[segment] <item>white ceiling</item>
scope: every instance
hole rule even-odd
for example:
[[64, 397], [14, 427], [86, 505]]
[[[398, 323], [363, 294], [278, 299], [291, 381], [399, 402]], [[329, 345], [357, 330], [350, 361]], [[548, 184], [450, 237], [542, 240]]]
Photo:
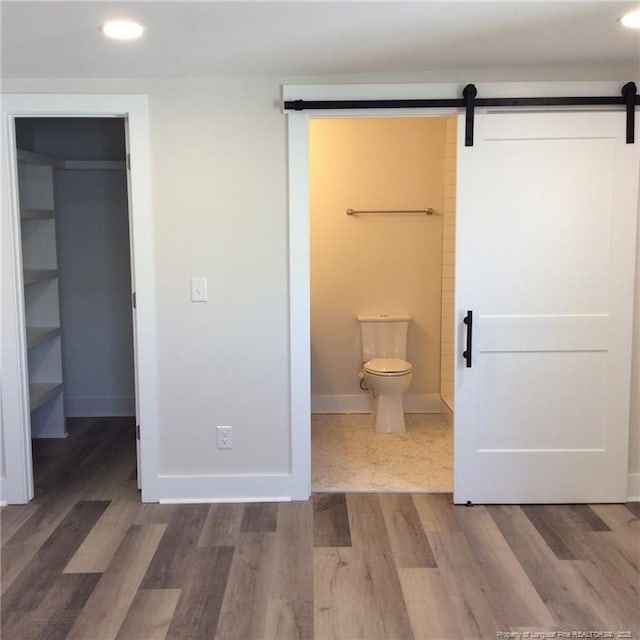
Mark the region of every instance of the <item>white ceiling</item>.
[[[224, 75], [308, 75], [395, 72], [438, 71], [450, 69], [511, 68], [564, 65], [605, 65], [611, 68], [637, 69], [640, 56], [640, 32], [622, 29], [616, 19], [628, 9], [638, 7], [638, 2], [616, 2], [592, 0], [515, 2], [482, 0], [341, 2], [287, 1], [214, 1], [178, 2], [158, 1], [118, 2], [1, 0], [1, 67], [3, 77], [171, 77]], [[118, 17], [132, 18], [146, 25], [145, 37], [135, 42], [108, 41], [96, 28], [107, 19]]]

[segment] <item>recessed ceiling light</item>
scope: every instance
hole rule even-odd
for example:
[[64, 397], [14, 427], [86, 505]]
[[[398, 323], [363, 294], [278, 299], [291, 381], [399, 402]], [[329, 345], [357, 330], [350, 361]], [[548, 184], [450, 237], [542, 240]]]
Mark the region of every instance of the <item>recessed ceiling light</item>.
[[640, 9], [638, 9], [625, 14], [620, 20], [621, 24], [626, 27], [631, 28], [640, 29]]
[[108, 37], [123, 40], [130, 40], [140, 38], [144, 31], [144, 27], [135, 22], [126, 20], [112, 20], [114, 21], [109, 21], [100, 26], [99, 29]]

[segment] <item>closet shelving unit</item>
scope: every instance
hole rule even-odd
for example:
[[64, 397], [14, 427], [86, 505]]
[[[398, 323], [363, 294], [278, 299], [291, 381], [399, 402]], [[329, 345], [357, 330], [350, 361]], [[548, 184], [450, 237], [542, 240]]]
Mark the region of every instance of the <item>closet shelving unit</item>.
[[35, 438], [41, 437], [58, 438], [67, 436], [63, 393], [62, 339], [59, 291], [54, 184], [54, 171], [59, 170], [125, 170], [125, 162], [105, 160], [60, 160], [29, 151], [17, 149], [21, 228], [25, 320], [29, 383], [29, 396], [31, 415], [31, 435]]
[[66, 431], [63, 394], [62, 361], [59, 293], [57, 262], [55, 205], [54, 200], [53, 171], [65, 164], [57, 160], [27, 151], [18, 150], [18, 172], [19, 184], [25, 317], [29, 380], [29, 393], [32, 437], [66, 437]]

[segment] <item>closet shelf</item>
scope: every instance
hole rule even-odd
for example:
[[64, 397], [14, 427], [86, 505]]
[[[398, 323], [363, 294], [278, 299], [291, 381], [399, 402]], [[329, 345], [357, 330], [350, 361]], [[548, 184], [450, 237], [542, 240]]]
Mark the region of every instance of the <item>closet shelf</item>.
[[64, 168], [64, 161], [63, 161], [50, 157], [24, 150], [18, 149], [17, 152], [17, 158], [19, 163], [50, 166], [56, 168]]
[[125, 161], [97, 160], [66, 160], [64, 163], [64, 169], [69, 170], [125, 170], [126, 166]]
[[56, 382], [48, 383], [38, 382], [38, 383], [29, 383], [30, 405], [30, 411], [32, 412], [57, 395], [62, 391], [63, 386], [61, 382]]
[[126, 170], [126, 164], [124, 160], [61, 160], [33, 152], [17, 149], [17, 158], [19, 163], [37, 165], [50, 166], [54, 168], [72, 170]]
[[27, 349], [30, 350], [60, 335], [60, 327], [26, 327]]
[[54, 209], [37, 209], [33, 208], [31, 209], [21, 209], [20, 216], [22, 220], [33, 220], [54, 219]]
[[24, 293], [25, 341], [28, 353], [27, 368], [32, 438], [51, 437], [66, 437], [66, 431], [63, 396], [63, 380], [58, 279], [59, 275], [56, 250], [55, 173], [64, 167], [64, 162], [45, 155], [23, 150], [17, 150], [18, 191], [22, 205], [20, 213], [22, 231], [21, 238]]
[[25, 269], [23, 277], [24, 286], [26, 286], [55, 279], [58, 277], [58, 271], [55, 269], [49, 269], [45, 270], [39, 269]]

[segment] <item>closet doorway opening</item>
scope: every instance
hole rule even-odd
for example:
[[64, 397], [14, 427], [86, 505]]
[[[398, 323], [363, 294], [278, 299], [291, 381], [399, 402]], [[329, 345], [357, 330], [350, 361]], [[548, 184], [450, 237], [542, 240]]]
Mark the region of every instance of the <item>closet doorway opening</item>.
[[157, 362], [155, 302], [155, 268], [153, 248], [153, 220], [152, 216], [148, 100], [145, 95], [119, 94], [3, 94], [1, 139], [2, 157], [2, 308], [3, 312], [1, 365], [3, 374], [2, 399], [2, 447], [4, 455], [0, 457], [0, 501], [4, 504], [25, 504], [34, 497], [28, 361], [24, 299], [24, 284], [16, 129], [16, 120], [23, 118], [120, 118], [125, 126], [129, 212], [131, 275], [135, 297], [135, 311], [133, 315], [134, 337], [136, 436], [138, 482], [143, 503], [158, 501], [158, 427], [156, 378]]
[[[23, 284], [23, 296], [34, 489], [35, 498], [51, 490], [96, 486], [117, 473], [128, 479], [137, 476], [135, 347], [126, 127], [125, 118], [19, 117], [15, 119], [15, 129]], [[70, 459], [78, 461], [72, 474], [68, 468]]]
[[[369, 491], [449, 493], [453, 491], [454, 292], [457, 117], [453, 116], [313, 117], [309, 119], [310, 338], [311, 350], [311, 492]], [[376, 428], [376, 400], [361, 382], [364, 359], [359, 318], [380, 316], [409, 318], [405, 358], [412, 365], [411, 384], [402, 396], [405, 428], [392, 433]]]

